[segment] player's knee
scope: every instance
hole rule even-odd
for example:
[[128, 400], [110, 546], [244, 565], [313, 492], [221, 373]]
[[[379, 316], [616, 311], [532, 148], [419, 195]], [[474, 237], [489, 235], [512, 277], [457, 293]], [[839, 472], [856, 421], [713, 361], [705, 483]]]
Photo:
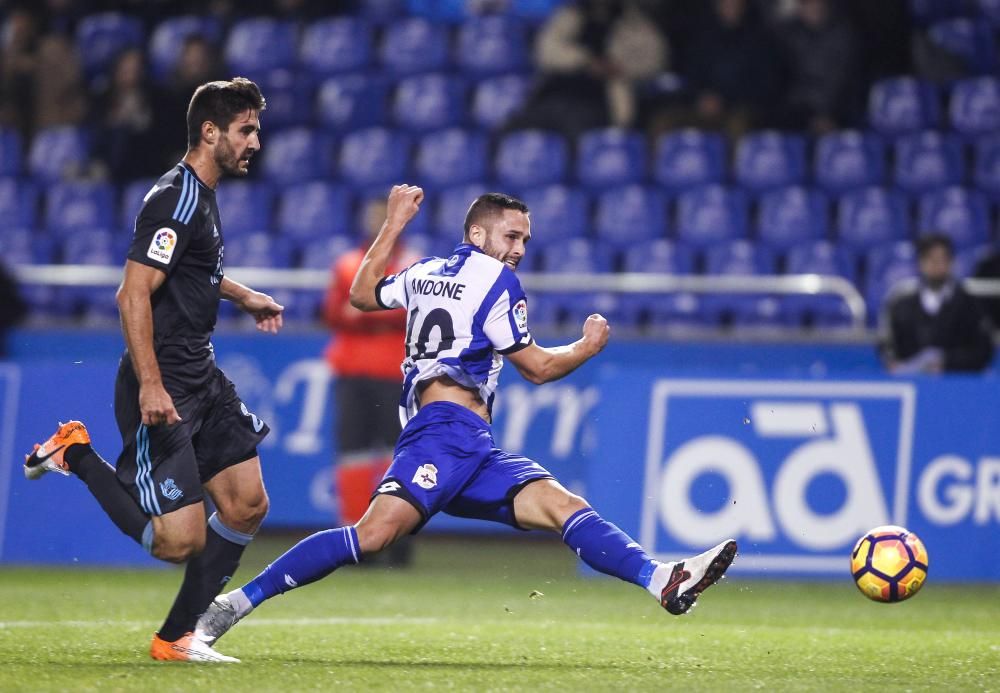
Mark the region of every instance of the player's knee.
[[258, 493], [248, 494], [237, 502], [227, 504], [223, 507], [218, 507], [219, 518], [225, 526], [237, 531], [249, 534], [255, 533], [267, 515], [269, 508], [269, 500], [265, 491], [261, 489]]
[[376, 554], [392, 545], [399, 538], [399, 529], [387, 523], [367, 523], [363, 522], [356, 525], [356, 530], [360, 548], [363, 556], [371, 556]]
[[170, 563], [184, 563], [198, 555], [203, 551], [205, 543], [204, 535], [184, 537], [157, 537], [154, 541], [152, 553], [155, 557]]
[[583, 498], [567, 491], [558, 495], [549, 506], [549, 514], [554, 529], [558, 531], [571, 516], [580, 510], [590, 507], [587, 501]]

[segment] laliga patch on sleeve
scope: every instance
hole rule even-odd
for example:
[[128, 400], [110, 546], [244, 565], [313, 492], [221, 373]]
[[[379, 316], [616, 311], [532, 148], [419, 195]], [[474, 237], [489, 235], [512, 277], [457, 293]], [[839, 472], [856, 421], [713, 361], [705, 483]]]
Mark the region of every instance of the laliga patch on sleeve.
[[156, 231], [154, 234], [147, 252], [149, 258], [165, 264], [169, 264], [171, 260], [173, 252], [177, 244], [177, 235], [175, 231], [167, 226]]
[[527, 328], [527, 307], [526, 300], [522, 299], [513, 307], [512, 311], [516, 325], [520, 331], [525, 331]]

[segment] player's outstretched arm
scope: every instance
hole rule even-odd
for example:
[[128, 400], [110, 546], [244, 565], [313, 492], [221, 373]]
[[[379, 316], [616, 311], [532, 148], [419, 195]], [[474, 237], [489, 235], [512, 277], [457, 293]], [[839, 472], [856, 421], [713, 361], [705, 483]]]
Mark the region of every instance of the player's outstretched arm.
[[602, 350], [608, 341], [610, 329], [605, 318], [598, 314], [593, 314], [584, 322], [582, 338], [573, 343], [565, 346], [546, 348], [533, 344], [507, 356], [524, 378], [535, 384], [540, 384], [560, 379], [573, 371]]
[[237, 305], [240, 309], [254, 317], [258, 330], [274, 334], [278, 332], [284, 323], [282, 314], [284, 307], [273, 300], [271, 296], [253, 290], [246, 286], [227, 277], [223, 277], [220, 287], [221, 296]]
[[382, 308], [376, 300], [375, 293], [379, 282], [384, 277], [396, 241], [407, 223], [415, 216], [424, 197], [423, 189], [404, 184], [393, 186], [388, 197], [387, 206], [387, 217], [374, 241], [368, 250], [354, 278], [350, 291], [350, 304], [361, 311], [374, 311]]

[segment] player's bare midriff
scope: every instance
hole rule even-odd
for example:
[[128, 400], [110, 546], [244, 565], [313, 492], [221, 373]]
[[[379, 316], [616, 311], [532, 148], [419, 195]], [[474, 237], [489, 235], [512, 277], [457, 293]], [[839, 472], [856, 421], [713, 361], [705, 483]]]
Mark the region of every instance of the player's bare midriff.
[[420, 383], [419, 397], [421, 408], [432, 402], [440, 401], [453, 402], [469, 409], [488, 422], [490, 421], [488, 409], [485, 403], [479, 396], [477, 392], [461, 386], [447, 376], [442, 376]]

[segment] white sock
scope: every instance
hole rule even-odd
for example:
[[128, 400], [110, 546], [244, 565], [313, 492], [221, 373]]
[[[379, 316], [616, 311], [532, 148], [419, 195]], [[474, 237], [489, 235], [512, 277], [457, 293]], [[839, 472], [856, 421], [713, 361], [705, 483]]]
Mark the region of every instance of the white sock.
[[655, 599], [660, 600], [662, 591], [669, 579], [675, 563], [671, 562], [667, 563], [661, 563], [657, 562], [657, 566], [652, 575], [649, 584], [646, 588]]
[[242, 619], [255, 608], [240, 588], [230, 592], [225, 595], [233, 606], [238, 617]]

